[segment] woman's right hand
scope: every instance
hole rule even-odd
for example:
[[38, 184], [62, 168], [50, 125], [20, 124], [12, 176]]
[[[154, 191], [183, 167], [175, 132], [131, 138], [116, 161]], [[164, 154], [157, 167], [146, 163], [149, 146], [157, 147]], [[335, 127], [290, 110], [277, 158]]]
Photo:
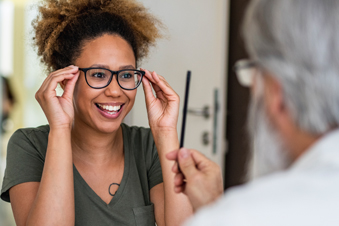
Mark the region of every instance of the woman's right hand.
[[[71, 128], [74, 116], [73, 99], [73, 93], [75, 85], [80, 73], [78, 67], [72, 65], [70, 66], [50, 73], [48, 77], [44, 81], [40, 88], [37, 92], [35, 96], [46, 116], [49, 123], [51, 129], [54, 128]], [[58, 84], [60, 84], [64, 91], [62, 96], [57, 96], [56, 89]]]

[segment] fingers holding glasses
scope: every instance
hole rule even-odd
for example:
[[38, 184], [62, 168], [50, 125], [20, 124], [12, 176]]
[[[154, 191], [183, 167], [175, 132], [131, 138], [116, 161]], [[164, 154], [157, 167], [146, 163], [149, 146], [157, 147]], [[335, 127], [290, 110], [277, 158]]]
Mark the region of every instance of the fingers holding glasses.
[[[37, 92], [35, 96], [40, 105], [44, 112], [50, 124], [51, 128], [54, 126], [65, 125], [70, 125], [73, 119], [73, 103], [72, 103], [74, 87], [79, 76], [79, 72], [78, 67], [74, 66], [71, 66], [55, 71], [49, 74], [42, 84], [40, 88]], [[63, 96], [58, 97], [56, 93], [56, 89], [58, 84], [60, 84], [64, 90]]]
[[155, 96], [153, 94], [152, 88], [149, 78], [146, 76], [144, 76], [142, 82], [143, 87], [145, 95], [146, 103], [147, 108], [155, 99]]
[[69, 67], [55, 71], [49, 74], [42, 84], [36, 95], [38, 98], [43, 99], [53, 98], [56, 94], [56, 89], [58, 84], [60, 84], [64, 90], [66, 87], [66, 93], [63, 94], [68, 96], [69, 92], [69, 86], [71, 85], [75, 85], [75, 83], [77, 79], [79, 74], [78, 69], [76, 66], [69, 66]]
[[[157, 97], [162, 99], [165, 101], [179, 101], [179, 97], [166, 80], [165, 78], [159, 75], [154, 71], [151, 73], [150, 71], [143, 69], [141, 70], [145, 71], [145, 76], [152, 85]], [[148, 89], [151, 86], [147, 86]]]
[[[145, 73], [143, 84], [145, 94], [146, 104], [148, 115], [150, 125], [152, 130], [165, 129], [171, 129], [176, 130], [176, 126], [177, 122], [179, 106], [179, 97], [163, 77], [154, 72], [151, 73], [147, 70], [142, 69]], [[153, 88], [156, 94], [156, 95], [153, 94], [152, 89]]]
[[[55, 90], [58, 84], [64, 80], [62, 76], [67, 79], [71, 78], [78, 70], [75, 66], [71, 66], [64, 68], [50, 73], [43, 82], [39, 90], [39, 91], [48, 89], [49, 90]], [[47, 88], [48, 87], [50, 88]]]
[[62, 83], [64, 91], [62, 96], [66, 98], [68, 98], [73, 99], [73, 95], [75, 87], [75, 85], [79, 77], [80, 73], [80, 71], [76, 72], [78, 73], [72, 74], [74, 75], [73, 78], [65, 80]]
[[[149, 71], [145, 70], [145, 75], [143, 81], [143, 87], [145, 92], [146, 100], [146, 104], [149, 105], [152, 103], [157, 99], [161, 99], [163, 101], [168, 101], [164, 98], [164, 94], [163, 94], [161, 89], [156, 83], [156, 79], [155, 79], [152, 74], [155, 72], [150, 73]], [[155, 91], [156, 95], [154, 95], [153, 90]]]

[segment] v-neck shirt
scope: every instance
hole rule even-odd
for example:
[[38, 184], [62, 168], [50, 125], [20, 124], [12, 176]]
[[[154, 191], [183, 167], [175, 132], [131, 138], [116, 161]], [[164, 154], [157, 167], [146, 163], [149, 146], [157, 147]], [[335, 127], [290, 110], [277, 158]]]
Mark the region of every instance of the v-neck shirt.
[[[98, 226], [103, 225], [129, 225], [134, 226], [155, 225], [154, 207], [150, 200], [150, 189], [163, 181], [160, 163], [158, 155], [150, 129], [139, 127], [131, 127], [122, 123], [124, 155], [124, 173], [119, 187], [114, 197], [109, 204], [105, 203], [92, 189], [81, 176], [73, 164], [74, 179], [75, 211], [75, 225], [78, 226], [94, 225]], [[20, 129], [13, 134], [8, 144], [7, 159], [7, 164], [1, 192], [1, 198], [5, 201], [10, 201], [9, 193], [9, 189], [18, 184], [28, 182], [40, 182], [46, 154], [49, 130], [49, 125], [33, 128]]]

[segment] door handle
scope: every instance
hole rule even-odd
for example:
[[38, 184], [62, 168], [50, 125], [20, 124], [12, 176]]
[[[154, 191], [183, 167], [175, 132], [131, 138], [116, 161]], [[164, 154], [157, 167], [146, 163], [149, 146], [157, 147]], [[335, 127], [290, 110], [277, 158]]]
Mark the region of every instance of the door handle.
[[206, 132], [203, 132], [202, 137], [202, 141], [203, 145], [207, 146], [208, 145], [209, 145], [211, 140], [210, 137], [210, 133], [208, 131], [204, 131]]
[[204, 107], [200, 109], [198, 108], [194, 109], [190, 108], [187, 110], [187, 113], [197, 116], [201, 116], [205, 118], [205, 119], [209, 119], [211, 114], [210, 113], [210, 107], [206, 105], [205, 107], [204, 105]]
[[214, 112], [213, 129], [213, 154], [216, 154], [217, 152], [217, 142], [218, 136], [217, 138], [218, 132], [218, 121], [219, 107], [219, 101], [218, 97], [219, 95], [219, 91], [220, 90], [216, 89], [214, 91]]

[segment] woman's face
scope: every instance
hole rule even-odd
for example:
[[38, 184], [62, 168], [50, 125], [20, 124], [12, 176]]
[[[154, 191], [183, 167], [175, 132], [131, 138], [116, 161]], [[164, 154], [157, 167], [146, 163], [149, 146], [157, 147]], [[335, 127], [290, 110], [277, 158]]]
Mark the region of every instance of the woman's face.
[[[89, 127], [99, 132], [110, 133], [117, 130], [125, 117], [133, 106], [136, 94], [136, 90], [124, 90], [118, 85], [115, 74], [111, 82], [107, 87], [100, 89], [92, 89], [86, 82], [84, 72], [80, 71], [80, 76], [75, 87], [74, 94], [75, 120], [75, 124], [81, 124], [82, 126]], [[80, 57], [75, 61], [75, 65], [81, 68], [96, 68], [94, 67], [106, 68], [115, 71], [126, 69], [135, 69], [135, 57], [132, 49], [128, 42], [119, 36], [106, 34], [91, 41], [84, 44]]]

